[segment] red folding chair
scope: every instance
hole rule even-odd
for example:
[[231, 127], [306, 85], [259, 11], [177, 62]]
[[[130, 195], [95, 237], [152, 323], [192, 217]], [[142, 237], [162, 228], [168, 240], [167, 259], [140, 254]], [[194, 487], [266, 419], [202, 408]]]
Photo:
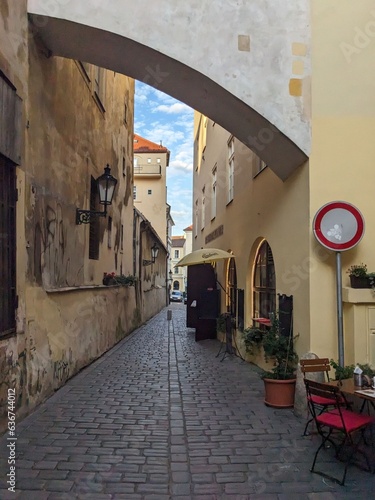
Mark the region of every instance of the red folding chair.
[[[329, 376], [329, 372], [331, 368], [329, 362], [329, 358], [317, 358], [315, 359], [301, 359], [300, 361], [301, 371], [306, 379], [306, 374], [311, 373], [323, 373], [327, 382], [330, 382]], [[335, 404], [335, 400], [330, 399], [317, 396], [311, 396], [315, 405], [316, 409], [321, 413], [328, 410], [333, 408]], [[311, 418], [307, 422], [304, 430], [303, 435], [304, 436], [308, 435], [307, 431], [308, 427], [314, 420], [313, 416], [311, 414]], [[344, 398], [342, 398], [341, 404], [348, 407], [348, 404]]]
[[[364, 431], [375, 422], [375, 418], [343, 408], [342, 403], [342, 396], [338, 387], [320, 383], [305, 379], [305, 383], [308, 399], [308, 403], [319, 434], [322, 438], [322, 442], [315, 453], [311, 471], [328, 478], [344, 486], [348, 466], [358, 451], [365, 457], [367, 468], [363, 470], [372, 471], [367, 454], [359, 448], [360, 444], [365, 441]], [[319, 453], [325, 446], [328, 441], [333, 445], [336, 452], [336, 457], [345, 463], [343, 476], [341, 480], [315, 468]], [[320, 406], [315, 403], [316, 397], [329, 399], [335, 401], [333, 409], [321, 413]]]

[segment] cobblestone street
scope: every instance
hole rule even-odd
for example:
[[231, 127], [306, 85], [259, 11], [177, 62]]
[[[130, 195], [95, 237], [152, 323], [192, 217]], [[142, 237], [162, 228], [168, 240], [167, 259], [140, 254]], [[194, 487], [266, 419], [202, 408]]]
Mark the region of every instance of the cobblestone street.
[[[315, 448], [320, 441], [315, 437], [301, 437], [305, 421], [294, 417], [292, 410], [275, 410], [264, 405], [262, 383], [255, 368], [234, 356], [216, 357], [220, 346], [214, 339], [195, 343], [194, 331], [185, 327], [185, 306], [171, 303], [172, 321], [167, 321], [166, 309], [75, 377], [31, 415], [17, 425], [16, 493], [7, 492], [8, 454], [6, 433], [1, 439], [1, 499], [75, 499], [178, 500], [251, 499], [316, 499], [323, 500], [372, 497], [375, 486], [375, 476], [353, 467], [349, 468], [346, 487], [342, 487], [309, 472]], [[334, 461], [325, 463], [327, 468], [340, 467]]]

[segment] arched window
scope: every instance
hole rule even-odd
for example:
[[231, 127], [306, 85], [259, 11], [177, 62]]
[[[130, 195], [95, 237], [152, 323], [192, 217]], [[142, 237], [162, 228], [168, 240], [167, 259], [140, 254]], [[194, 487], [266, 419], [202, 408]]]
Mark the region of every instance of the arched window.
[[180, 289], [180, 285], [179, 281], [175, 280], [173, 283], [173, 290], [178, 290]]
[[269, 318], [270, 313], [276, 312], [276, 285], [274, 263], [271, 249], [267, 241], [264, 241], [258, 251], [255, 261], [255, 265], [253, 287], [253, 317], [258, 317]]

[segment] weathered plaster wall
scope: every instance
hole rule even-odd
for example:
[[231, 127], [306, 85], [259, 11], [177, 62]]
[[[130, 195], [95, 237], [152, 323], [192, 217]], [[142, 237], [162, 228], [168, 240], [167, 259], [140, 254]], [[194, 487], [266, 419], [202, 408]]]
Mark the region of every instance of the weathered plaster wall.
[[[105, 90], [100, 104], [93, 90], [93, 73], [87, 78], [81, 66], [75, 61], [49, 57], [48, 51], [27, 26], [26, 1], [14, 2], [3, 1], [0, 12], [0, 69], [16, 88], [23, 101], [22, 137], [23, 141], [22, 162], [17, 171], [18, 202], [17, 207], [17, 292], [19, 299], [17, 314], [17, 335], [0, 340], [0, 406], [3, 413], [8, 387], [15, 388], [17, 397], [17, 414], [20, 419], [86, 365], [102, 354], [138, 326], [142, 321], [134, 287], [105, 287], [101, 285], [104, 272], [133, 274], [133, 212], [132, 195], [133, 107], [134, 81], [107, 70], [104, 80]], [[108, 233], [108, 219], [100, 219], [99, 260], [88, 259], [89, 226], [75, 224], [75, 208], [89, 209], [90, 177], [98, 178], [108, 162], [118, 182], [113, 205], [107, 212], [113, 219], [111, 238]], [[5, 420], [2, 412], [0, 418], [0, 431], [4, 429]]]
[[[152, 317], [162, 309], [166, 304], [167, 297], [166, 292], [166, 263], [167, 255], [166, 248], [162, 246], [162, 242], [155, 239], [156, 233], [150, 231], [149, 224], [143, 222], [140, 226], [139, 238], [140, 242], [140, 281], [141, 309], [142, 319], [146, 321]], [[155, 263], [147, 265], [143, 265], [143, 260], [151, 260], [150, 250], [151, 246], [156, 243], [160, 249]]]
[[[33, 407], [62, 385], [77, 372], [106, 351], [140, 324], [136, 317], [135, 291], [133, 287], [103, 287], [91, 289], [59, 291], [48, 293], [40, 287], [28, 287], [26, 299], [28, 310], [24, 349], [18, 354], [24, 361], [23, 369], [19, 369], [19, 389], [24, 391], [24, 399], [18, 413], [22, 417]], [[25, 382], [27, 386], [22, 388], [21, 382]]]

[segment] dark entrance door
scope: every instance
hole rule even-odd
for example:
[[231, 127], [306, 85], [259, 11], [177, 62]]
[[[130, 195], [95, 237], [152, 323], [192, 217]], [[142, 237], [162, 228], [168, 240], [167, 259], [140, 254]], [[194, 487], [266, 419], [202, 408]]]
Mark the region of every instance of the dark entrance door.
[[187, 296], [187, 326], [196, 329], [195, 340], [216, 339], [216, 319], [219, 314], [219, 301], [220, 297], [216, 285], [216, 276], [213, 267], [209, 264], [199, 264], [188, 267]]

